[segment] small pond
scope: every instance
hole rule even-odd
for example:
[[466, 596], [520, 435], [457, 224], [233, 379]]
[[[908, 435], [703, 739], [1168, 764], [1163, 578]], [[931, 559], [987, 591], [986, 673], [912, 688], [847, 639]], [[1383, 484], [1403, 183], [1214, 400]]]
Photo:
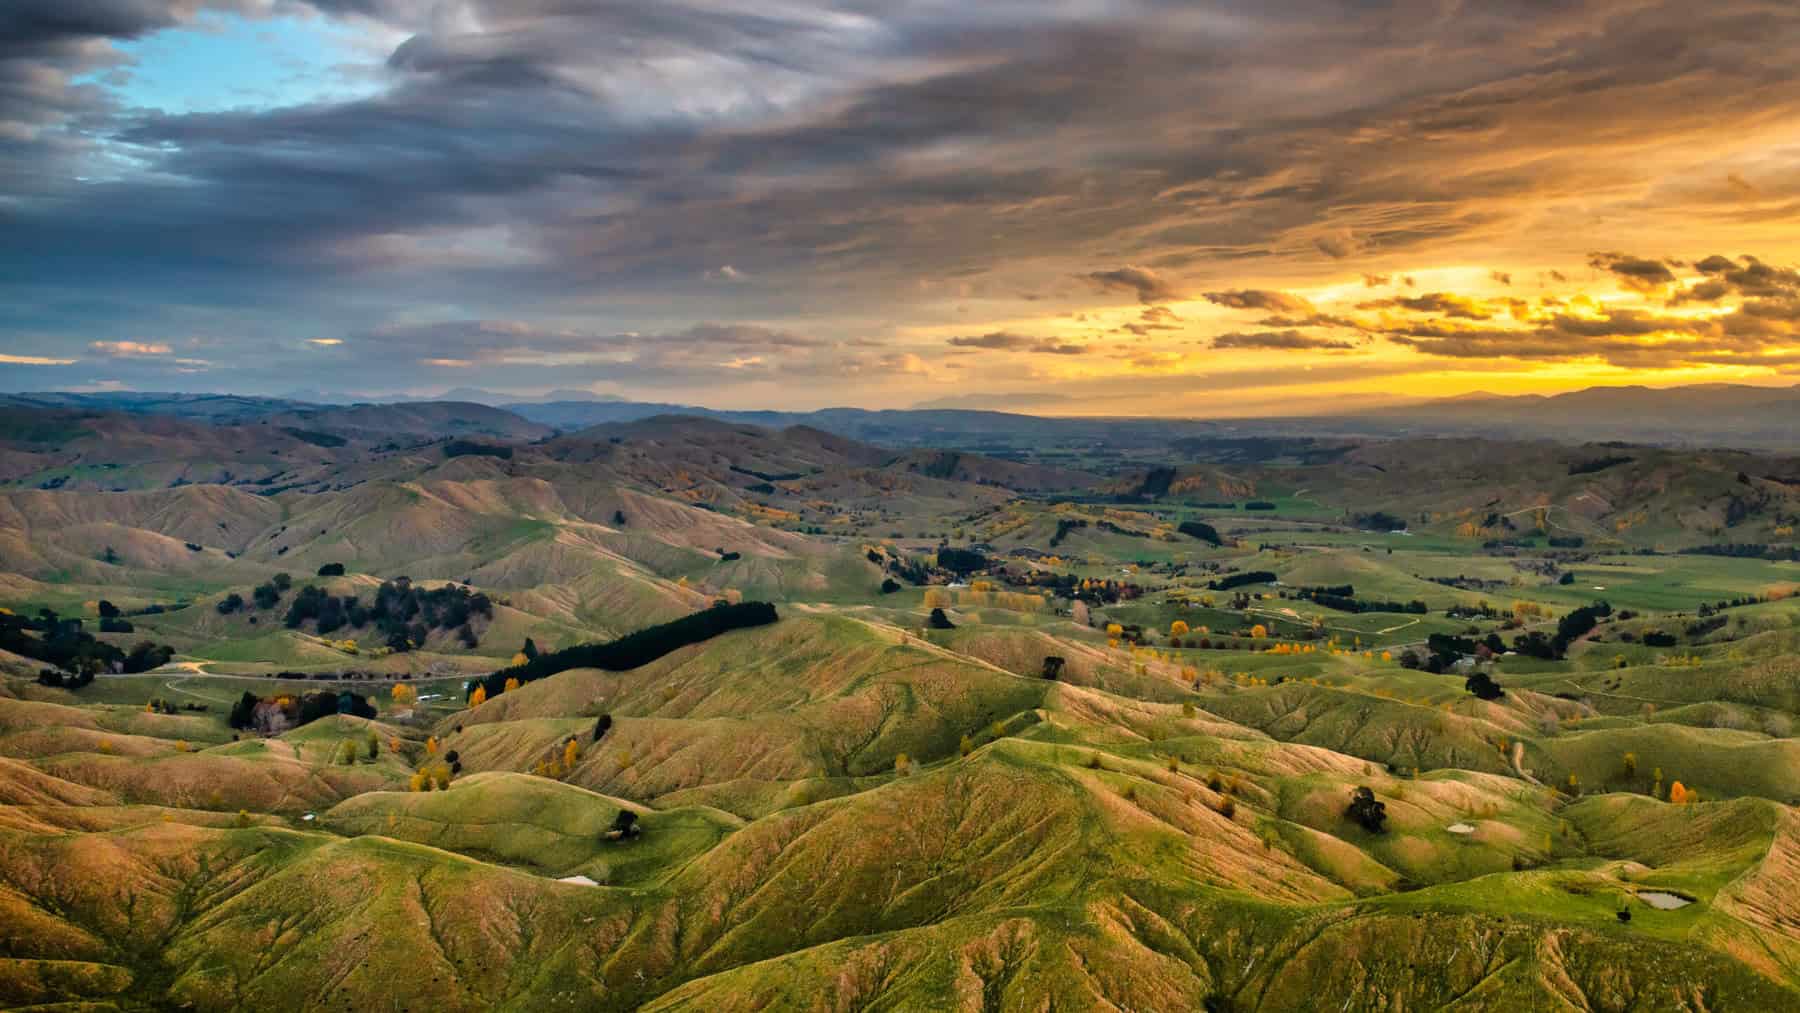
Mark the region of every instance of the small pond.
[[1637, 898], [1659, 910], [1674, 910], [1693, 903], [1692, 899], [1671, 893], [1658, 891], [1641, 891], [1636, 894]]

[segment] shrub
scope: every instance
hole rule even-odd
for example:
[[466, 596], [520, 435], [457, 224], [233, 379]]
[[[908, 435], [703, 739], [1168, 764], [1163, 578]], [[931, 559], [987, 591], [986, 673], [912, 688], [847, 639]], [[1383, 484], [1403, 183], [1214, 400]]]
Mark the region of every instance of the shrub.
[[444, 446], [445, 458], [453, 458], [461, 456], [483, 456], [501, 459], [510, 459], [513, 455], [513, 448], [504, 446], [500, 446], [462, 439], [453, 439]]
[[1484, 671], [1476, 671], [1466, 678], [1465, 687], [1470, 693], [1483, 700], [1493, 700], [1501, 698], [1505, 695], [1503, 688], [1496, 683], [1489, 674]]
[[1045, 656], [1042, 663], [1042, 678], [1049, 680], [1056, 680], [1066, 663], [1066, 659], [1060, 656]]
[[894, 593], [902, 589], [902, 585], [898, 582], [891, 578], [886, 578], [882, 583], [880, 589], [882, 594], [889, 594]]
[[1243, 586], [1261, 583], [1272, 583], [1278, 579], [1275, 573], [1267, 571], [1245, 571], [1222, 577], [1210, 582], [1209, 587], [1213, 590], [1228, 590]]
[[953, 548], [945, 546], [937, 550], [937, 562], [939, 566], [960, 575], [964, 575], [986, 569], [989, 565], [989, 559], [981, 553], [970, 550]]
[[317, 576], [324, 577], [337, 576], [341, 576], [345, 574], [345, 565], [342, 563], [335, 562], [321, 565], [317, 571]]
[[642, 832], [636, 814], [628, 810], [621, 809], [616, 816], [606, 835], [610, 839], [619, 839], [636, 836]]
[[1365, 786], [1359, 786], [1352, 792], [1352, 800], [1346, 812], [1347, 817], [1353, 820], [1372, 833], [1383, 833], [1386, 817], [1385, 804], [1379, 801], [1372, 790]]
[[928, 621], [930, 628], [943, 630], [954, 629], [955, 625], [947, 617], [943, 609], [941, 607], [932, 609]]
[[1222, 540], [1216, 529], [1211, 525], [1198, 521], [1189, 520], [1181, 523], [1178, 527], [1179, 532], [1203, 541], [1215, 546], [1222, 546]]
[[1360, 529], [1378, 531], [1403, 531], [1407, 529], [1407, 522], [1402, 518], [1380, 511], [1358, 514], [1353, 517], [1354, 526]]

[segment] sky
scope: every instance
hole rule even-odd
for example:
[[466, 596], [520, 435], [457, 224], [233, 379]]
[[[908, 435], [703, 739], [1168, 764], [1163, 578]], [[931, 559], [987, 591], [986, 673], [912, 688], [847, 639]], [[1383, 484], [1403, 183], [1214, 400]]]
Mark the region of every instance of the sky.
[[551, 390], [726, 408], [973, 407], [1055, 414], [1212, 416], [1317, 413], [1478, 391], [1512, 394], [1620, 384], [1800, 384], [1800, 6], [1787, 0], [1259, 0], [1255, 2], [530, 0], [9, 0], [0, 4], [0, 390], [170, 390], [372, 398], [474, 388], [530, 398]]

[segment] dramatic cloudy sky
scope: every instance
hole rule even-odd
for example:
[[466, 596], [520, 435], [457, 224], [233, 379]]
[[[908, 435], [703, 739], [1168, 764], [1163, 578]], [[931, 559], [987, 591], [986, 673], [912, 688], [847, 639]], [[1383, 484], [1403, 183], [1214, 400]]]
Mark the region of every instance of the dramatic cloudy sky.
[[1554, 390], [1600, 383], [1800, 383], [1800, 5], [1788, 0], [1237, 0], [1233, 2], [672, 0], [5, 0], [0, 3], [0, 388], [431, 394], [459, 386], [532, 395], [554, 389], [732, 407], [967, 405], [1069, 413], [1208, 415], [1306, 410], [1474, 391]]

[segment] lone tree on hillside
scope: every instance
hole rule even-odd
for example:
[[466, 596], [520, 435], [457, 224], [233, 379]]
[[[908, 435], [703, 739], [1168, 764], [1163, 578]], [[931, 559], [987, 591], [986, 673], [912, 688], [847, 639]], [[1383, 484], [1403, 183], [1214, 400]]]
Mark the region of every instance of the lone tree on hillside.
[[1467, 691], [1483, 700], [1496, 700], [1506, 695], [1504, 689], [1486, 672], [1477, 670], [1468, 676], [1465, 682], [1465, 687]]
[[620, 809], [611, 826], [602, 836], [607, 840], [616, 841], [638, 836], [643, 831], [637, 820], [637, 815], [629, 810]]
[[1383, 832], [1386, 818], [1385, 804], [1378, 800], [1372, 790], [1365, 786], [1359, 786], [1352, 792], [1352, 800], [1347, 810], [1346, 815], [1374, 834]]
[[931, 628], [947, 630], [955, 628], [954, 624], [947, 617], [943, 609], [939, 607], [932, 610], [928, 621]]
[[1046, 656], [1043, 660], [1042, 677], [1049, 680], [1057, 679], [1066, 662], [1066, 658], [1059, 656]]

